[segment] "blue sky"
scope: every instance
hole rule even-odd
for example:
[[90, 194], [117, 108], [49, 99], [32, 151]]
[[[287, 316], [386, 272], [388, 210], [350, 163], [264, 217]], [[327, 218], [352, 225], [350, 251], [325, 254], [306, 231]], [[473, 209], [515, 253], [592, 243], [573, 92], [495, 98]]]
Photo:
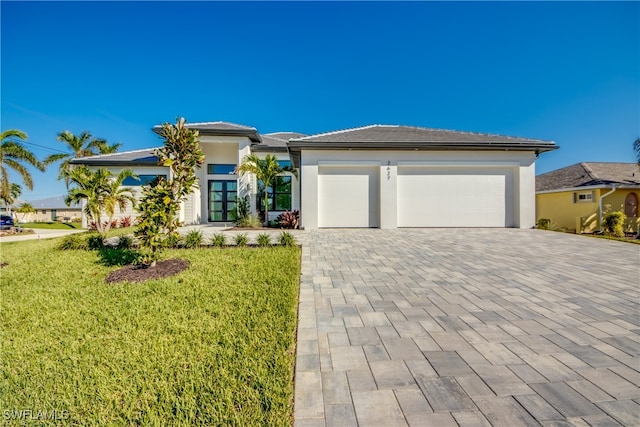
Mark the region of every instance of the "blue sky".
[[[64, 146], [55, 137], [62, 129], [77, 133], [86, 130], [111, 142], [123, 142], [123, 151], [161, 145], [151, 126], [183, 116], [190, 122], [223, 120], [257, 127], [260, 132], [295, 131], [309, 134], [371, 124], [400, 124], [555, 140], [561, 149], [541, 156], [537, 164], [538, 174], [582, 161], [634, 161], [632, 143], [640, 134], [640, 3], [636, 2], [351, 2], [241, 2], [1, 2], [1, 129], [19, 128], [29, 134], [30, 147], [41, 159]], [[32, 200], [66, 193], [63, 183], [56, 181], [57, 165], [45, 173], [34, 172], [35, 191], [25, 191], [22, 198]]]

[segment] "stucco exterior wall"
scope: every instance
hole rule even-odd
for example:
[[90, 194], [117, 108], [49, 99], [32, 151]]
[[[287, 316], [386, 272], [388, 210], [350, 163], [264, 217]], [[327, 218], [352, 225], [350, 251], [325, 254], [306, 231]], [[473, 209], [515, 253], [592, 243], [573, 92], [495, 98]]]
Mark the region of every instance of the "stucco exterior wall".
[[397, 212], [398, 168], [410, 163], [414, 164], [422, 162], [425, 166], [444, 165], [466, 165], [470, 167], [483, 167], [506, 168], [512, 171], [510, 184], [513, 189], [509, 208], [513, 213], [515, 227], [528, 228], [535, 226], [535, 156], [533, 152], [502, 151], [498, 152], [466, 151], [406, 151], [384, 150], [303, 150], [301, 154], [301, 222], [303, 227], [313, 229], [318, 227], [318, 181], [319, 169], [323, 166], [357, 164], [376, 165], [379, 171], [380, 228], [396, 228], [398, 224]]
[[[610, 188], [588, 188], [577, 190], [571, 190], [536, 194], [536, 219], [546, 218], [551, 220], [551, 223], [561, 229], [578, 233], [591, 233], [600, 230], [599, 217], [599, 200], [601, 196], [609, 192]], [[640, 200], [640, 190], [618, 189], [615, 192], [605, 197], [602, 202], [603, 210], [603, 215], [615, 211], [624, 211], [625, 198], [630, 193], [635, 193]], [[640, 222], [640, 218], [627, 218], [625, 225], [625, 230], [637, 232]], [[591, 201], [574, 201], [575, 193], [593, 193]]]

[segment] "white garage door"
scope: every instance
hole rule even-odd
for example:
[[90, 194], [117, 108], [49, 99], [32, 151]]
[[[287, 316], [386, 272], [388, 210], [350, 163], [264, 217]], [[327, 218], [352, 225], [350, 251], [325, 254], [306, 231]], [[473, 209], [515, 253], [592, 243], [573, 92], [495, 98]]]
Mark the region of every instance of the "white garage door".
[[319, 168], [318, 183], [318, 227], [379, 227], [378, 168], [359, 166], [323, 166]]
[[398, 170], [398, 226], [403, 227], [504, 227], [513, 225], [513, 195], [512, 174], [509, 169], [418, 167], [405, 167]]

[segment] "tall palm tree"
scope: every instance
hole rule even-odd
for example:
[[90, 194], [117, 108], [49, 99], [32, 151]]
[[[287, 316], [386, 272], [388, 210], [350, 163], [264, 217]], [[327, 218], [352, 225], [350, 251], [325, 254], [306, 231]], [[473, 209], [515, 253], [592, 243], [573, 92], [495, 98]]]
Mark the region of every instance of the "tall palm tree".
[[58, 133], [57, 140], [67, 145], [67, 153], [54, 154], [47, 157], [44, 161], [47, 165], [58, 161], [62, 161], [60, 165], [58, 179], [64, 179], [67, 187], [69, 189], [70, 179], [67, 175], [71, 168], [70, 159], [85, 157], [102, 154], [110, 154], [118, 151], [121, 145], [120, 143], [109, 145], [105, 139], [95, 138], [89, 132], [85, 131], [78, 136], [67, 130]]
[[0, 133], [0, 199], [9, 205], [15, 199], [12, 195], [12, 185], [9, 175], [9, 169], [13, 170], [21, 177], [24, 184], [29, 190], [33, 190], [33, 180], [27, 166], [32, 166], [43, 172], [45, 168], [43, 163], [39, 161], [33, 153], [23, 146], [22, 141], [27, 140], [27, 134], [22, 131], [15, 129], [10, 129]]
[[638, 138], [634, 141], [633, 148], [634, 146], [634, 151], [636, 155], [636, 160], [639, 166], [640, 166], [640, 138]]
[[274, 155], [266, 154], [265, 159], [261, 159], [255, 154], [251, 154], [244, 157], [243, 162], [237, 168], [236, 172], [242, 175], [249, 173], [255, 175], [257, 179], [263, 183], [264, 187], [265, 225], [268, 225], [268, 189], [276, 179], [280, 175], [285, 172], [291, 172], [297, 179], [297, 171], [290, 167], [283, 167], [278, 163], [277, 159]]
[[[120, 187], [125, 178], [135, 176], [131, 170], [123, 170], [115, 177], [111, 171], [102, 168], [92, 172], [87, 166], [81, 166], [70, 170], [66, 175], [75, 186], [70, 189], [65, 201], [68, 206], [73, 202], [78, 203], [85, 201], [84, 211], [88, 220], [94, 222], [98, 232], [105, 233], [109, 230], [116, 208], [119, 207], [121, 211], [125, 209], [128, 201], [135, 204], [135, 198], [129, 189]], [[100, 222], [104, 211], [110, 219], [105, 223]]]

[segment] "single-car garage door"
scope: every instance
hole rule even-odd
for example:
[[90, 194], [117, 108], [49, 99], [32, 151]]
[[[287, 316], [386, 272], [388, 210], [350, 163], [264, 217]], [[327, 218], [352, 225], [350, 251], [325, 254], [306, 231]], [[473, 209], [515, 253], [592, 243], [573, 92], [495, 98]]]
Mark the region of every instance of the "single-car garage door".
[[379, 204], [378, 173], [379, 167], [361, 166], [320, 166], [318, 180], [318, 227], [379, 227]]
[[419, 167], [398, 167], [398, 227], [498, 227], [513, 226], [514, 211], [513, 174], [509, 168], [465, 167]]

